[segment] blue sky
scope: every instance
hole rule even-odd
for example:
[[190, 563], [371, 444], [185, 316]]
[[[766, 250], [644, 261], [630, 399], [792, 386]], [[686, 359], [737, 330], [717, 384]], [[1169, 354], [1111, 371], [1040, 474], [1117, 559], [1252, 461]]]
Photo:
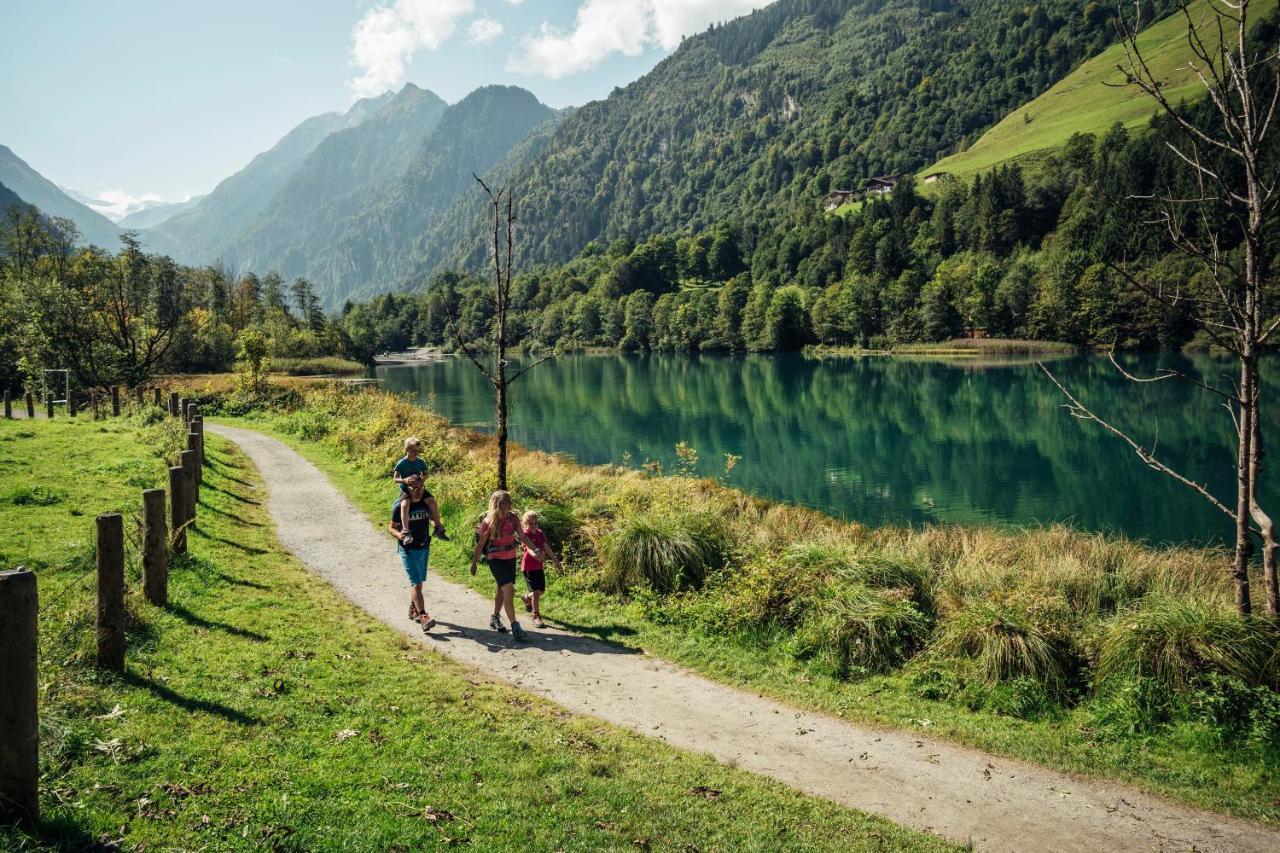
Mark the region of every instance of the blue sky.
[[322, 0], [217, 0], [213, 2], [65, 0], [6, 0], [0, 10], [5, 49], [0, 55], [0, 140], [53, 182], [96, 196], [109, 191], [128, 199], [152, 195], [171, 201], [207, 191], [308, 116], [346, 108], [355, 98], [413, 82], [452, 102], [486, 82], [523, 85], [551, 106], [580, 105], [642, 75], [689, 34], [768, 3], [764, 0]]

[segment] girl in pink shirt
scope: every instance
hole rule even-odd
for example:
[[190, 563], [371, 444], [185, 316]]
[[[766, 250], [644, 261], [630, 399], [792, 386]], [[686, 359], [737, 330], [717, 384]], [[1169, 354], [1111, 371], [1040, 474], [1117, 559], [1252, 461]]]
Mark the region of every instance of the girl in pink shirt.
[[[540, 612], [540, 600], [546, 588], [544, 562], [526, 547], [522, 556], [521, 570], [529, 590], [522, 597], [526, 610], [532, 613], [534, 628], [545, 628]], [[563, 568], [560, 560], [550, 546], [545, 533], [540, 529], [538, 516], [535, 511], [529, 510], [522, 517], [523, 529], [526, 539], [534, 544], [540, 554], [550, 558], [558, 568]]]

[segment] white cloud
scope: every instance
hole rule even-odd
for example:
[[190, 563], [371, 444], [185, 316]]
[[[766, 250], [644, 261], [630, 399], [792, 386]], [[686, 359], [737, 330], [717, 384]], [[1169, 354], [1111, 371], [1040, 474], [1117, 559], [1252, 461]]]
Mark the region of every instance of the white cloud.
[[164, 199], [160, 195], [153, 193], [146, 193], [136, 196], [124, 190], [103, 190], [91, 199], [83, 197], [84, 203], [113, 221], [118, 221], [130, 214], [154, 205], [164, 203]]
[[485, 16], [481, 16], [474, 19], [467, 28], [468, 41], [474, 44], [482, 44], [492, 41], [500, 36], [504, 30], [503, 25], [496, 20]]
[[453, 34], [459, 20], [474, 11], [474, 0], [393, 0], [369, 10], [354, 27], [350, 61], [362, 72], [347, 83], [356, 97], [371, 97], [399, 87], [405, 80], [405, 66], [419, 49], [434, 50]]
[[702, 31], [712, 23], [727, 20], [766, 5], [774, 0], [582, 0], [572, 30], [564, 31], [544, 21], [538, 32], [524, 37], [521, 55], [511, 57], [507, 64], [508, 70], [559, 78], [591, 69], [613, 54], [638, 57], [646, 48], [656, 45], [668, 51], [678, 46], [682, 37]]

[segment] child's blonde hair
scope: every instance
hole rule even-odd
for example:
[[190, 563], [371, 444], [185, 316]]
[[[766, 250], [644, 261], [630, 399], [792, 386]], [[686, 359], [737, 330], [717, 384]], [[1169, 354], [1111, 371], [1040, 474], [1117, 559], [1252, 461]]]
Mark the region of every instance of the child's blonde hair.
[[411, 447], [418, 447], [420, 450], [421, 444], [418, 438], [412, 436], [405, 438], [403, 446], [406, 451]]
[[523, 525], [527, 527], [531, 519], [536, 520], [540, 517], [535, 510], [530, 509], [523, 513], [521, 520]]

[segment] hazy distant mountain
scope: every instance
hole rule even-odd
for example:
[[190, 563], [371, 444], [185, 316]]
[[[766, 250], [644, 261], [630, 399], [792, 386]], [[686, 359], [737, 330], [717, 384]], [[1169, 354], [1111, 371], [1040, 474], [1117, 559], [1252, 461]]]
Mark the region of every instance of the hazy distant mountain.
[[[334, 306], [352, 294], [361, 295], [393, 289], [407, 271], [412, 248], [462, 192], [476, 191], [472, 173], [484, 174], [505, 158], [534, 129], [555, 114], [531, 93], [518, 87], [486, 86], [441, 112], [431, 123], [433, 129], [405, 151], [409, 136], [395, 131], [417, 124], [406, 116], [430, 113], [434, 95], [409, 93], [403, 116], [382, 115], [368, 122], [367, 133], [336, 134], [318, 149], [238, 243], [232, 266], [261, 273], [274, 269], [286, 277], [307, 276], [327, 305]], [[378, 151], [405, 155], [396, 174], [364, 166], [349, 167], [343, 159]], [[387, 111], [400, 110], [400, 97]], [[328, 176], [344, 191], [333, 191]]]
[[266, 206], [312, 152], [330, 134], [357, 125], [396, 97], [389, 92], [380, 97], [360, 100], [344, 113], [331, 112], [305, 120], [287, 134], [271, 149], [254, 157], [244, 168], [221, 182], [201, 201], [144, 233], [144, 242], [151, 248], [168, 253], [181, 262], [197, 264], [208, 263], [223, 257], [233, 244], [234, 239]]
[[10, 207], [24, 204], [23, 200], [2, 184], [0, 184], [0, 211], [4, 211]]
[[447, 109], [447, 104], [434, 94], [409, 84], [384, 106], [357, 126], [331, 134], [310, 154], [254, 221], [237, 236], [230, 252], [238, 267], [259, 271], [276, 270], [287, 278], [307, 274], [313, 269], [309, 259], [341, 230], [346, 220], [358, 214], [387, 182], [401, 175], [417, 155]]
[[69, 196], [50, 181], [38, 173], [6, 146], [0, 144], [0, 182], [23, 201], [37, 207], [46, 215], [71, 219], [80, 231], [81, 242], [100, 246], [113, 251], [119, 247], [118, 237], [120, 230], [110, 220]]
[[207, 196], [201, 195], [182, 202], [145, 202], [141, 207], [125, 216], [117, 221], [118, 226], [125, 229], [144, 229], [156, 227], [176, 215], [196, 205]]

